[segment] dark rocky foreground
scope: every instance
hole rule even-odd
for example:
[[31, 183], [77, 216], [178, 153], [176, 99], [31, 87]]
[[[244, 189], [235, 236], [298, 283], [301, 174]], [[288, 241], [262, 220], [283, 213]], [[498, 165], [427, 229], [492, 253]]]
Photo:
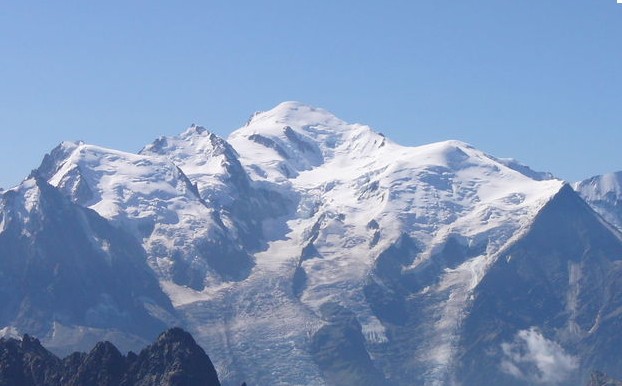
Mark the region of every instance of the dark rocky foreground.
[[0, 338], [0, 386], [61, 386], [79, 385], [102, 386], [144, 386], [151, 385], [184, 386], [220, 386], [215, 368], [204, 350], [198, 346], [190, 334], [179, 328], [172, 328], [161, 334], [154, 343], [143, 349], [138, 355], [131, 352], [126, 356], [122, 355], [114, 345], [108, 342], [99, 342], [88, 354], [76, 352], [61, 360], [43, 347], [37, 339], [25, 335], [21, 341], [13, 338]]

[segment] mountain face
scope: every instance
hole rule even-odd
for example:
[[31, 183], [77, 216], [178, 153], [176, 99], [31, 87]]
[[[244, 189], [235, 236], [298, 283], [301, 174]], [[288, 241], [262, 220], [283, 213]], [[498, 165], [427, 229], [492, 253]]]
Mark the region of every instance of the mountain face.
[[[93, 209], [116, 226], [127, 230], [145, 246], [151, 267], [170, 282], [199, 290], [203, 289], [205, 277], [212, 285], [224, 280], [239, 280], [247, 276], [253, 264], [252, 258], [240, 246], [237, 238], [223, 222], [218, 213], [201, 198], [196, 185], [192, 183], [179, 167], [164, 158], [130, 154], [81, 143], [63, 143], [45, 158], [41, 166], [35, 173], [54, 185], [75, 203]], [[218, 255], [218, 260], [212, 257]]]
[[111, 386], [146, 386], [151, 385], [184, 386], [200, 385], [211, 386], [221, 386], [212, 363], [201, 347], [197, 345], [190, 334], [178, 328], [173, 328], [161, 334], [154, 343], [146, 347], [137, 355], [131, 352], [126, 356], [122, 355], [114, 345], [109, 342], [98, 342], [89, 353], [75, 352], [61, 360], [42, 346], [38, 340], [26, 335], [21, 340], [0, 338], [0, 385], [12, 386], [16, 385], [29, 386], [70, 386], [74, 385]]
[[[67, 325], [107, 335], [110, 331], [126, 334], [109, 340], [135, 346], [149, 334], [134, 321], [144, 318], [156, 325], [181, 323], [210, 351], [223, 383], [333, 385], [364, 383], [378, 385], [485, 385], [586, 384], [593, 367], [621, 377], [615, 353], [622, 337], [618, 332], [622, 236], [585, 202], [585, 194], [546, 173], [536, 172], [514, 160], [496, 158], [458, 140], [413, 147], [400, 146], [364, 125], [346, 123], [327, 111], [288, 101], [267, 112], [258, 113], [225, 140], [196, 125], [174, 137], [160, 137], [135, 155], [77, 142], [65, 142], [51, 152], [25, 183], [4, 193], [0, 215], [0, 258], [25, 264], [17, 257], [28, 256], [33, 267], [82, 265], [81, 277], [90, 277], [101, 269], [84, 264], [80, 253], [68, 260], [53, 260], [43, 252], [69, 247], [80, 240], [109, 240], [90, 244], [94, 255], [140, 270], [143, 280], [104, 277], [92, 292], [109, 294], [108, 285], [123, 291], [106, 310], [107, 318], [86, 318], [89, 308], [67, 305], [68, 319], [44, 302], [22, 301], [20, 281], [7, 283], [3, 301], [29, 306], [26, 312], [2, 311], [5, 331], [31, 332], [33, 323], [46, 345], [55, 335], [52, 326]], [[67, 208], [41, 216], [30, 189], [42, 185]], [[41, 232], [69, 232], [61, 247], [28, 231], [39, 223]], [[85, 217], [95, 219], [116, 236], [97, 233], [85, 224]], [[3, 237], [24, 246], [14, 252], [1, 244]], [[86, 283], [73, 280], [66, 287], [80, 294]], [[33, 288], [28, 299], [49, 296], [45, 289]], [[27, 284], [30, 273], [16, 268]], [[15, 315], [36, 320], [27, 324]]]
[[164, 320], [174, 320], [175, 311], [169, 299], [162, 291], [150, 268], [145, 264], [146, 256], [140, 244], [133, 237], [113, 226], [95, 212], [72, 203], [63, 194], [39, 177], [26, 179], [18, 188], [5, 192], [0, 203], [0, 216], [1, 220], [0, 247], [2, 263], [0, 267], [0, 320], [3, 326], [9, 326], [44, 338], [49, 347], [62, 352], [91, 345], [93, 340], [103, 336], [118, 340], [124, 349], [151, 339], [168, 324]]
[[[620, 344], [616, 314], [622, 305], [619, 295], [622, 291], [622, 252], [619, 235], [608, 231], [610, 227], [594, 214], [585, 203], [567, 185], [536, 217], [528, 232], [504, 252], [479, 285], [473, 306], [462, 327], [462, 351], [458, 378], [469, 384], [492, 382], [505, 385], [522, 384], [582, 384], [589, 375], [590, 370], [602, 366], [605, 371], [619, 372], [619, 363], [607, 359], [615, 357]], [[502, 358], [501, 364], [502, 374], [491, 370], [498, 358]]]
[[596, 176], [574, 184], [575, 189], [592, 207], [597, 212], [605, 219], [620, 230], [622, 230], [622, 172], [617, 172], [600, 176]]
[[255, 250], [261, 247], [263, 239], [262, 220], [287, 213], [287, 208], [293, 200], [273, 189], [264, 188], [258, 184], [254, 184], [246, 173], [234, 148], [225, 140], [199, 126], [193, 126], [176, 137], [161, 137], [141, 150], [140, 154], [146, 156], [159, 156], [167, 159], [182, 170], [193, 185], [198, 196], [205, 201], [205, 205], [216, 213], [222, 223], [227, 223], [226, 228], [234, 240], [241, 243], [245, 249]]

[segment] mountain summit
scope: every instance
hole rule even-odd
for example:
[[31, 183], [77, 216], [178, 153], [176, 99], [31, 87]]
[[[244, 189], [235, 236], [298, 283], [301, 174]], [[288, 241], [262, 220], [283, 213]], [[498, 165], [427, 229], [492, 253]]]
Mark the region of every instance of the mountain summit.
[[[181, 324], [213, 351], [212, 358], [225, 385], [244, 379], [251, 384], [310, 384], [443, 385], [460, 381], [464, 386], [488, 383], [516, 385], [585, 383], [593, 367], [622, 377], [613, 358], [622, 336], [617, 333], [622, 247], [622, 236], [607, 221], [608, 206], [598, 215], [581, 197], [596, 198], [579, 189], [580, 197], [569, 185], [547, 173], [536, 172], [514, 160], [495, 157], [456, 139], [414, 147], [400, 146], [365, 125], [346, 123], [325, 110], [287, 101], [266, 112], [257, 113], [226, 140], [195, 124], [177, 136], [158, 138], [135, 155], [88, 144], [65, 142], [51, 152], [25, 183], [0, 195], [0, 276], [14, 278], [1, 288], [5, 306], [0, 313], [6, 331], [30, 332], [31, 325], [52, 349], [63, 336], [80, 333], [74, 347], [104, 336], [133, 347], [152, 338], [155, 326]], [[86, 293], [93, 304], [67, 301], [59, 313], [48, 307], [49, 287], [32, 285], [24, 295], [19, 283], [56, 283], [56, 272], [78, 272], [85, 280], [70, 279], [59, 294]], [[141, 279], [139, 284], [112, 275], [115, 269]], [[152, 323], [149, 332], [131, 327], [137, 319]], [[42, 188], [55, 201], [37, 199]]]

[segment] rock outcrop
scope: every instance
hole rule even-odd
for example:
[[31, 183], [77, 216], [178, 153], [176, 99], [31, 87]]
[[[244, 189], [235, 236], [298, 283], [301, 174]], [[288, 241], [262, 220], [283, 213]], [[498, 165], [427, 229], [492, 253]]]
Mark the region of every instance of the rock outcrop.
[[221, 386], [215, 369], [204, 350], [198, 346], [190, 334], [179, 328], [172, 328], [161, 334], [153, 344], [148, 346], [137, 355], [131, 352], [126, 357], [110, 342], [99, 342], [88, 354], [76, 352], [61, 360], [42, 346], [38, 339], [26, 335], [20, 340], [12, 338], [0, 338], [0, 386], [76, 386], [81, 385], [104, 386], [147, 386], [151, 385], [186, 386], [204, 385], [209, 386]]

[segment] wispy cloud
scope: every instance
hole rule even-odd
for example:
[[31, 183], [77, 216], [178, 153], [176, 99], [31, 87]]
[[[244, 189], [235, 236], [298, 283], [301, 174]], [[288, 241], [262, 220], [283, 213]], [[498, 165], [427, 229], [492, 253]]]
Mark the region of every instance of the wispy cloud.
[[579, 363], [577, 358], [565, 352], [563, 348], [557, 343], [544, 337], [538, 329], [533, 327], [527, 330], [519, 331], [512, 342], [502, 344], [503, 357], [500, 368], [505, 372], [518, 378], [537, 384], [555, 385], [563, 383], [573, 371], [577, 369]]

